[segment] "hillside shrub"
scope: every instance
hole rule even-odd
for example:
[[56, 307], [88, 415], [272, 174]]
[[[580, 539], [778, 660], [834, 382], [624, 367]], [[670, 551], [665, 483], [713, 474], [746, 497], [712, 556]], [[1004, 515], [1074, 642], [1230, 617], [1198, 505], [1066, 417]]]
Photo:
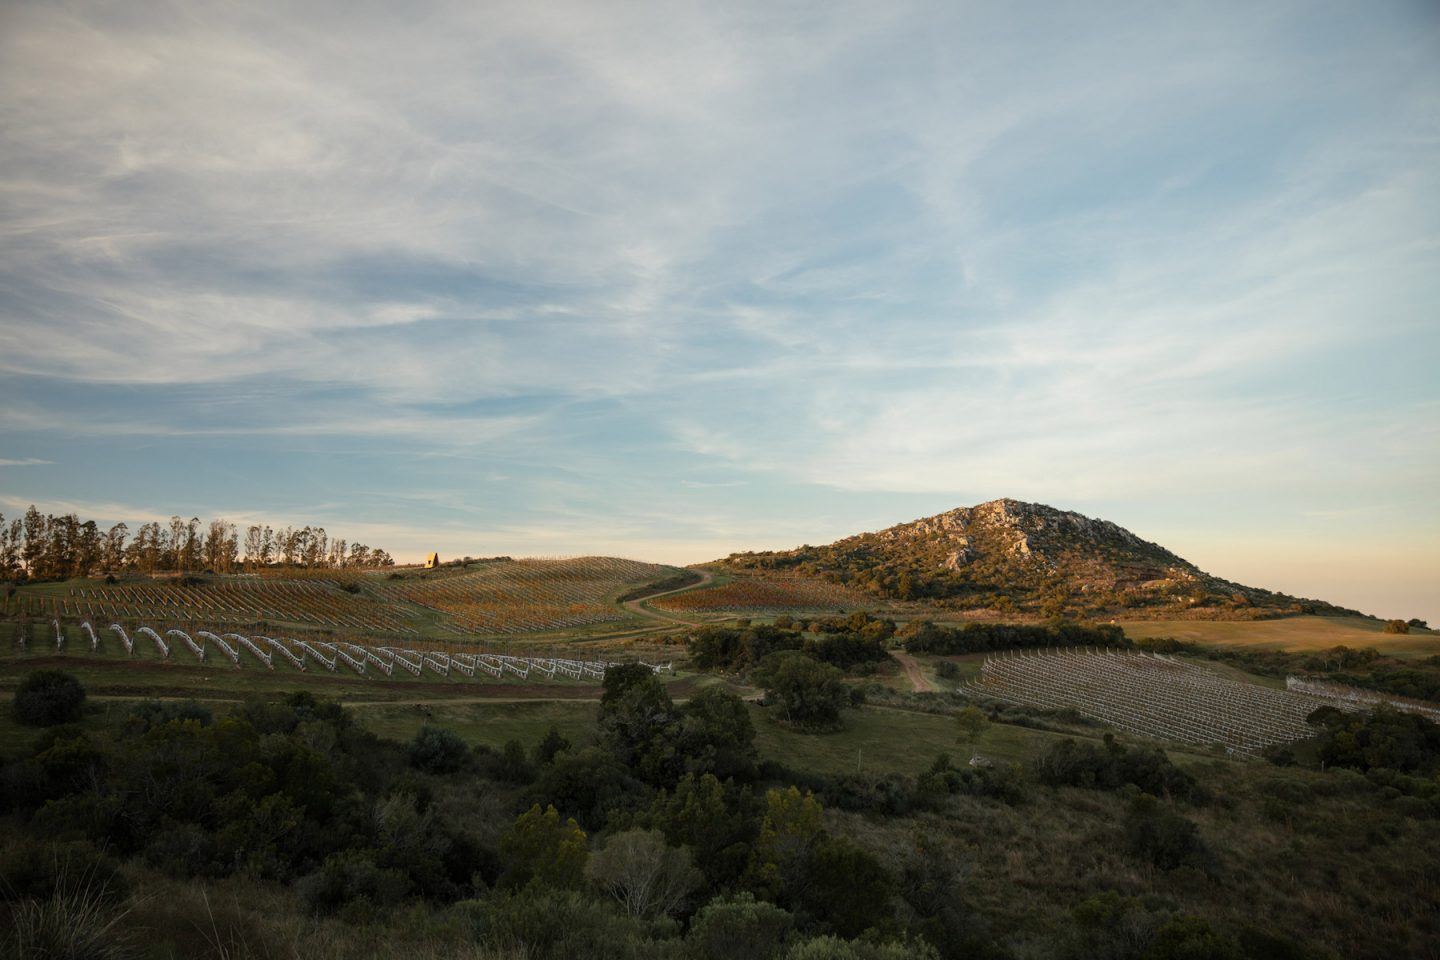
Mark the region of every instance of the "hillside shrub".
[[527, 960], [631, 960], [648, 938], [645, 926], [627, 917], [613, 904], [600, 901], [575, 891], [533, 886], [487, 899], [478, 912], [475, 934], [480, 944], [504, 956], [523, 957]]
[[1087, 625], [1071, 622], [1062, 622], [1046, 625], [990, 623], [970, 623], [957, 627], [942, 626], [926, 621], [916, 621], [910, 625], [902, 636], [906, 650], [913, 653], [951, 655], [1017, 648], [1089, 646], [1127, 648], [1133, 645], [1120, 627], [1112, 624]]
[[731, 888], [746, 870], [754, 841], [760, 829], [761, 803], [750, 787], [731, 780], [723, 782], [712, 774], [689, 775], [680, 780], [672, 791], [660, 791], [639, 821], [662, 832], [669, 844], [690, 847], [712, 890]]
[[552, 725], [535, 748], [534, 759], [536, 765], [543, 766], [552, 762], [558, 754], [570, 749], [571, 743], [569, 739], [561, 735], [556, 726]]
[[78, 721], [82, 717], [86, 694], [84, 688], [76, 677], [61, 670], [40, 670], [27, 674], [17, 685], [13, 701], [14, 716], [18, 722], [31, 726], [50, 726]]
[[537, 804], [552, 805], [567, 817], [574, 817], [582, 827], [591, 830], [603, 830], [612, 816], [641, 807], [646, 801], [646, 787], [612, 754], [603, 748], [592, 747], [577, 751], [567, 751], [558, 755], [553, 762], [540, 770], [537, 779], [527, 795], [527, 799]]
[[1024, 802], [1027, 794], [1027, 783], [1020, 765], [1013, 763], [1001, 763], [988, 766], [954, 767], [948, 754], [940, 754], [928, 769], [917, 778], [915, 791], [916, 805], [935, 809], [943, 798], [954, 795], [978, 796], [998, 800], [1013, 805]]
[[1100, 746], [1088, 742], [1080, 743], [1068, 738], [1053, 745], [1034, 761], [1034, 770], [1041, 783], [1052, 786], [1068, 786], [1107, 790], [1115, 790], [1128, 783], [1149, 794], [1187, 799], [1199, 798], [1200, 790], [1194, 777], [1174, 765], [1161, 749], [1145, 747], [1126, 747], [1108, 733]]
[[933, 960], [938, 956], [932, 946], [923, 942], [898, 942], [892, 941], [876, 942], [865, 940], [846, 940], [833, 936], [827, 935], [797, 942], [783, 955], [785, 960]]
[[296, 891], [311, 910], [322, 915], [334, 914], [353, 904], [372, 909], [384, 908], [398, 903], [409, 891], [409, 880], [401, 871], [379, 867], [371, 855], [360, 851], [348, 850], [328, 856], [319, 870], [297, 881]]
[[766, 960], [776, 957], [793, 928], [793, 917], [789, 912], [770, 902], [755, 899], [751, 893], [743, 892], [733, 896], [716, 898], [700, 910], [692, 921], [685, 945], [696, 960]]
[[465, 742], [450, 730], [426, 724], [416, 734], [408, 747], [408, 761], [417, 769], [431, 773], [443, 774], [458, 771], [464, 765], [469, 754], [469, 750]]
[[1314, 715], [1325, 728], [1317, 739], [1318, 759], [1327, 766], [1348, 768], [1363, 771], [1384, 768], [1405, 773], [1429, 776], [1440, 770], [1440, 726], [1422, 716], [1385, 707], [1370, 712], [1352, 713], [1316, 711]]
[[501, 884], [514, 890], [532, 882], [563, 889], [577, 889], [582, 885], [588, 855], [587, 838], [574, 819], [563, 820], [554, 805], [542, 810], [537, 804], [518, 817], [509, 831], [500, 840], [500, 850], [504, 864]]
[[1148, 794], [1141, 794], [1130, 804], [1125, 823], [1125, 833], [1128, 849], [1135, 856], [1166, 870], [1197, 864], [1205, 853], [1205, 847], [1193, 822], [1171, 811], [1156, 798]]

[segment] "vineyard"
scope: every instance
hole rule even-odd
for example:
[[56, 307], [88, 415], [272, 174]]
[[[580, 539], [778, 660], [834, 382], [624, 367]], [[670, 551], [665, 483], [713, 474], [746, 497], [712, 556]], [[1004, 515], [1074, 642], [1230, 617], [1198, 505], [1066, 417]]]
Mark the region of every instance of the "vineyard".
[[653, 606], [661, 610], [692, 613], [750, 613], [801, 611], [824, 611], [860, 609], [874, 602], [858, 592], [839, 585], [813, 579], [743, 577], [709, 588], [682, 593], [653, 601]]
[[625, 619], [626, 614], [612, 603], [615, 596], [626, 587], [650, 582], [672, 571], [663, 565], [605, 557], [551, 560], [511, 560], [486, 563], [462, 573], [382, 581], [370, 587], [377, 595], [425, 607], [449, 618], [442, 626], [449, 633], [508, 634], [566, 629]]
[[48, 597], [39, 608], [26, 611], [52, 617], [103, 620], [204, 620], [229, 624], [268, 622], [290, 623], [337, 629], [416, 634], [413, 613], [356, 593], [348, 593], [329, 581], [236, 577], [189, 585], [153, 582], [70, 588], [67, 595]]
[[[421, 649], [389, 644], [381, 645], [224, 632], [222, 627], [189, 631], [172, 627], [143, 625], [129, 629], [117, 622], [98, 630], [87, 620], [77, 625], [81, 643], [93, 653], [121, 651], [131, 658], [151, 652], [164, 660], [174, 660], [177, 654], [202, 664], [218, 663], [240, 668], [247, 665], [273, 671], [278, 667], [305, 672], [316, 668], [330, 673], [349, 672], [362, 677], [408, 675], [417, 679], [427, 674], [448, 679], [458, 675], [468, 678], [570, 680], [594, 682], [603, 679], [606, 669], [621, 665], [619, 661], [506, 655], [477, 651], [462, 653], [439, 649]], [[58, 620], [52, 620], [45, 631], [18, 636], [21, 649], [50, 648], [63, 653], [75, 640], [75, 630], [67, 631]], [[674, 672], [671, 664], [645, 664], [657, 673]]]
[[1233, 680], [1207, 669], [1158, 655], [1073, 649], [1050, 652], [1019, 652], [986, 658], [977, 681], [963, 685], [962, 691], [980, 697], [1047, 709], [1070, 709], [1128, 732], [1166, 741], [1199, 745], [1219, 744], [1236, 753], [1255, 755], [1267, 745], [1297, 740], [1314, 734], [1305, 718], [1326, 701], [1303, 693], [1270, 688]]
[[238, 630], [299, 629], [405, 638], [436, 636], [458, 640], [572, 629], [627, 619], [630, 615], [614, 602], [622, 592], [673, 573], [673, 567], [604, 557], [562, 559], [484, 561], [435, 571], [377, 574], [354, 570], [265, 571], [257, 575], [187, 577], [164, 580], [134, 578], [105, 584], [94, 581], [40, 584], [0, 598], [0, 615], [45, 620], [135, 623], [149, 621], [181, 626], [206, 623]]

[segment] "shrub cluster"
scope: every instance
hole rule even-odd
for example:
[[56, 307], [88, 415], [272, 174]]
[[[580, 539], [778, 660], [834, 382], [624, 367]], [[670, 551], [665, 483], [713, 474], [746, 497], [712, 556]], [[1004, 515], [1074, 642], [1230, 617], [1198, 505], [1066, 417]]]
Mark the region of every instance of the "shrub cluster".
[[841, 618], [828, 618], [802, 623], [783, 616], [773, 624], [746, 624], [736, 627], [708, 626], [689, 636], [688, 646], [692, 661], [702, 669], [742, 673], [751, 670], [769, 655], [783, 651], [799, 651], [816, 660], [844, 671], [854, 671], [867, 665], [885, 661], [888, 657], [887, 643], [895, 633], [895, 623], [860, 612]]
[[74, 676], [59, 670], [39, 670], [26, 675], [18, 684], [13, 698], [13, 710], [16, 721], [29, 726], [50, 726], [78, 721], [82, 714], [86, 697], [84, 688]]
[[913, 621], [899, 634], [908, 652], [949, 655], [1021, 648], [1091, 646], [1127, 648], [1132, 645], [1120, 627], [1112, 624], [1089, 625], [1065, 621], [1044, 625], [992, 623], [970, 623], [955, 627], [939, 625], [926, 621]]

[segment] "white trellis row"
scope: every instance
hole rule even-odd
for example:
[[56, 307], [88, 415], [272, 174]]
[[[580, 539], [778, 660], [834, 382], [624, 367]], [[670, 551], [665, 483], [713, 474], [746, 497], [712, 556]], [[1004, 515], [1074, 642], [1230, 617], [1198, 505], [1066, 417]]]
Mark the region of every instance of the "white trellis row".
[[171, 629], [166, 631], [166, 636], [178, 636], [192, 652], [203, 662], [206, 660], [206, 651], [204, 647], [196, 643], [192, 637], [187, 633], [178, 629]]
[[117, 633], [126, 649], [127, 654], [133, 655], [133, 642], [120, 624], [113, 624], [108, 628]]
[[212, 642], [230, 659], [235, 666], [239, 667], [239, 654], [237, 650], [229, 645], [222, 637], [211, 632], [210, 631], [197, 631], [196, 635], [200, 640]]
[[305, 670], [305, 664], [302, 650], [302, 655], [298, 656], [285, 644], [278, 640], [262, 636], [257, 638], [271, 648], [272, 652], [278, 652], [300, 670]]
[[170, 647], [163, 637], [154, 630], [148, 627], [141, 627], [136, 630], [137, 634], [143, 634], [149, 636], [154, 642], [160, 651], [163, 657], [168, 658], [170, 655]]
[[239, 645], [247, 650], [268, 668], [273, 670], [273, 661], [272, 654], [264, 651], [249, 638], [239, 634], [226, 634], [225, 638], [235, 640]]
[[[389, 678], [397, 665], [416, 678], [428, 673], [449, 678], [452, 669], [470, 679], [479, 672], [500, 680], [507, 673], [526, 680], [535, 675], [548, 679], [602, 679], [608, 667], [622, 665], [615, 661], [520, 657], [488, 653], [450, 653], [433, 650], [416, 650], [386, 646], [368, 646], [351, 642], [310, 641], [197, 630], [194, 637], [179, 628], [169, 628], [162, 634], [148, 626], [139, 626], [134, 633], [151, 638], [163, 658], [170, 659], [172, 648], [166, 638], [177, 638], [200, 662], [207, 662], [208, 643], [218, 648], [237, 668], [243, 666], [242, 652], [250, 655], [273, 671], [275, 654], [303, 672], [309, 660], [318, 662], [333, 674], [341, 663], [362, 677], [371, 676], [367, 668], [372, 665]], [[118, 636], [128, 655], [136, 655], [136, 643], [120, 623], [113, 623], [107, 628]], [[87, 620], [79, 625], [89, 640], [93, 651], [99, 648], [101, 639]], [[672, 663], [644, 664], [656, 673], [674, 672]], [[63, 630], [56, 620], [57, 648], [63, 641]]]

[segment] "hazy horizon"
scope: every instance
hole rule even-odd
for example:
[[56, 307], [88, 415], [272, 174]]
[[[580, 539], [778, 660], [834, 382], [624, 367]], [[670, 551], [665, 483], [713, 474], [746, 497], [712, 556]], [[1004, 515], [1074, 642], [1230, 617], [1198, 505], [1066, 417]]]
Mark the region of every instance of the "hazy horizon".
[[1024, 4], [412, 5], [393, 10], [334, 4], [123, 6], [10, 5], [0, 15], [0, 510], [9, 518], [30, 505], [113, 523], [183, 516], [319, 525], [397, 556], [612, 554], [680, 564], [834, 539], [1001, 497], [1038, 501], [1114, 521], [1220, 577], [1394, 617], [1440, 619], [1440, 7], [1426, 3], [1057, 7]]

